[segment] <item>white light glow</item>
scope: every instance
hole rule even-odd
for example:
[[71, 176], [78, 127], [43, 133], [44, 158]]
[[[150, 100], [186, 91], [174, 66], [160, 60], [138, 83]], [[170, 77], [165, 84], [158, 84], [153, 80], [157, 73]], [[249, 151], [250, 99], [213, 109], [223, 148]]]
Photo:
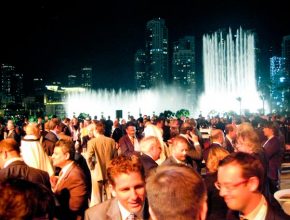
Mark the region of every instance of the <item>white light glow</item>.
[[87, 113], [92, 117], [97, 115], [99, 119], [102, 114], [104, 117], [111, 116], [112, 119], [116, 114], [116, 110], [123, 110], [123, 118], [128, 118], [128, 113], [138, 119], [140, 113], [150, 115], [154, 113], [158, 115], [166, 110], [169, 110], [175, 112], [181, 109], [188, 109], [191, 113], [194, 106], [187, 106], [183, 98], [185, 96], [184, 91], [176, 89], [178, 88], [161, 86], [161, 88], [156, 89], [144, 90], [137, 92], [127, 91], [103, 90], [80, 92], [73, 92], [67, 93], [66, 105], [65, 106], [67, 116], [71, 117], [74, 115], [78, 116], [81, 113]]
[[[251, 112], [257, 112], [257, 110], [262, 108], [263, 104], [256, 87], [255, 66], [255, 45], [254, 34], [247, 31], [243, 31], [241, 27], [236, 32], [235, 36], [232, 35], [231, 28], [226, 35], [222, 32], [216, 32], [211, 35], [204, 35], [203, 40], [203, 55], [204, 81], [205, 93], [201, 96], [199, 105], [200, 109], [203, 113], [207, 113], [213, 110], [220, 112], [234, 111], [239, 113], [241, 109], [247, 109]], [[237, 100], [240, 96], [241, 101]]]

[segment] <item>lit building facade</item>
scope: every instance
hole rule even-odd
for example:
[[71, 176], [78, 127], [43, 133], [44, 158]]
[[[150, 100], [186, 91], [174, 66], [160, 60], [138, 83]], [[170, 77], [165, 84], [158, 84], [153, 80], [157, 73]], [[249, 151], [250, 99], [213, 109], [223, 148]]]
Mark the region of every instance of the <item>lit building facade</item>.
[[139, 49], [135, 54], [134, 64], [136, 81], [136, 86], [137, 90], [144, 89], [148, 88], [149, 86], [148, 82], [149, 84], [148, 76], [146, 70], [146, 55], [144, 50]]
[[274, 56], [275, 57], [270, 58], [270, 75], [271, 87], [270, 91], [271, 101], [271, 108], [272, 112], [281, 112], [289, 110], [289, 96], [290, 90], [289, 86], [290, 86], [288, 73], [287, 75], [286, 70], [286, 58], [282, 57], [278, 57]]
[[193, 103], [196, 99], [196, 73], [195, 50], [195, 38], [192, 36], [185, 36], [185, 37], [174, 43], [173, 50], [172, 66], [173, 84], [181, 89], [186, 91], [186, 102]]
[[81, 69], [80, 78], [80, 82], [81, 82], [79, 86], [89, 89], [91, 89], [93, 85], [92, 86], [92, 81], [93, 71], [92, 67], [84, 67], [82, 68]]
[[1, 104], [4, 108], [8, 105], [10, 104], [22, 106], [22, 103], [24, 95], [23, 82], [23, 73], [21, 73], [17, 72], [15, 67], [11, 65], [2, 64], [1, 67], [1, 73], [0, 77], [1, 85]]
[[282, 57], [285, 58], [285, 68], [288, 75], [289, 77], [290, 75], [290, 35], [286, 36], [283, 37], [282, 46]]
[[164, 83], [168, 82], [169, 78], [168, 67], [168, 30], [165, 24], [165, 19], [158, 18], [148, 21], [146, 27], [146, 50], [145, 50], [147, 62], [147, 70], [150, 86], [157, 86], [161, 84], [159, 83]]

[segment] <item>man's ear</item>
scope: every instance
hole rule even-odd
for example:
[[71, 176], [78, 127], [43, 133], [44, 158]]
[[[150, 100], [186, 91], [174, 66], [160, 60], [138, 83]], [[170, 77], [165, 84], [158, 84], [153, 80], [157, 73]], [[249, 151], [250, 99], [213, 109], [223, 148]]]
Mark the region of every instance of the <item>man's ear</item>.
[[116, 197], [116, 192], [112, 184], [109, 184], [109, 188], [113, 197]]
[[70, 156], [70, 153], [67, 152], [65, 156], [65, 159], [68, 160], [69, 160]]
[[6, 151], [4, 150], [3, 152], [5, 160], [8, 158], [8, 151]]
[[199, 215], [200, 216], [199, 219], [201, 220], [205, 220], [207, 215], [208, 208], [207, 203], [207, 199], [208, 198], [204, 199], [203, 204], [201, 204], [201, 207]]
[[149, 209], [150, 219], [153, 220], [157, 220], [156, 216], [155, 215], [150, 206], [149, 204]]
[[253, 192], [258, 191], [259, 185], [259, 179], [257, 177], [253, 176], [254, 177], [250, 177], [248, 181], [248, 185], [251, 192]]

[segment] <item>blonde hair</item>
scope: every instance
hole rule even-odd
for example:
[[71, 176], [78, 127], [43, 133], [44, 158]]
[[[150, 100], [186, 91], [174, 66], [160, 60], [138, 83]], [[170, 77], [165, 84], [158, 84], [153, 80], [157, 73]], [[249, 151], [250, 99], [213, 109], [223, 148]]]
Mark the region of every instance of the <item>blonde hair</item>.
[[258, 134], [257, 133], [251, 124], [247, 122], [244, 122], [238, 126], [237, 133], [237, 139], [238, 141], [240, 137], [244, 142], [244, 146], [246, 146], [250, 151], [255, 153], [259, 151], [261, 147], [261, 145]]
[[207, 161], [206, 164], [206, 168], [207, 166], [208, 171], [212, 173], [217, 171], [219, 163], [219, 161], [220, 161], [225, 158], [225, 157], [229, 155], [229, 152], [223, 148], [221, 147], [214, 147], [210, 148]]
[[37, 124], [35, 123], [29, 123], [26, 127], [26, 134], [29, 135], [33, 135], [37, 137], [41, 136], [40, 135], [40, 130]]

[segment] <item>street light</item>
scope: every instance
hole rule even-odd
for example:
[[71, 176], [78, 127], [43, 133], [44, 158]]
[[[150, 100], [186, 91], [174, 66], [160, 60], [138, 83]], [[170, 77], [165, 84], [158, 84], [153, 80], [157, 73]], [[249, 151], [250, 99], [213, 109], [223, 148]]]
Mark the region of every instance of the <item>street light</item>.
[[264, 94], [261, 94], [260, 97], [262, 101], [262, 114], [265, 115], [265, 108], [264, 103], [265, 105], [264, 101], [265, 103], [265, 98]]
[[242, 112], [241, 108], [241, 104], [242, 98], [241, 97], [237, 97], [236, 99], [239, 103], [240, 115], [241, 117], [241, 112]]

